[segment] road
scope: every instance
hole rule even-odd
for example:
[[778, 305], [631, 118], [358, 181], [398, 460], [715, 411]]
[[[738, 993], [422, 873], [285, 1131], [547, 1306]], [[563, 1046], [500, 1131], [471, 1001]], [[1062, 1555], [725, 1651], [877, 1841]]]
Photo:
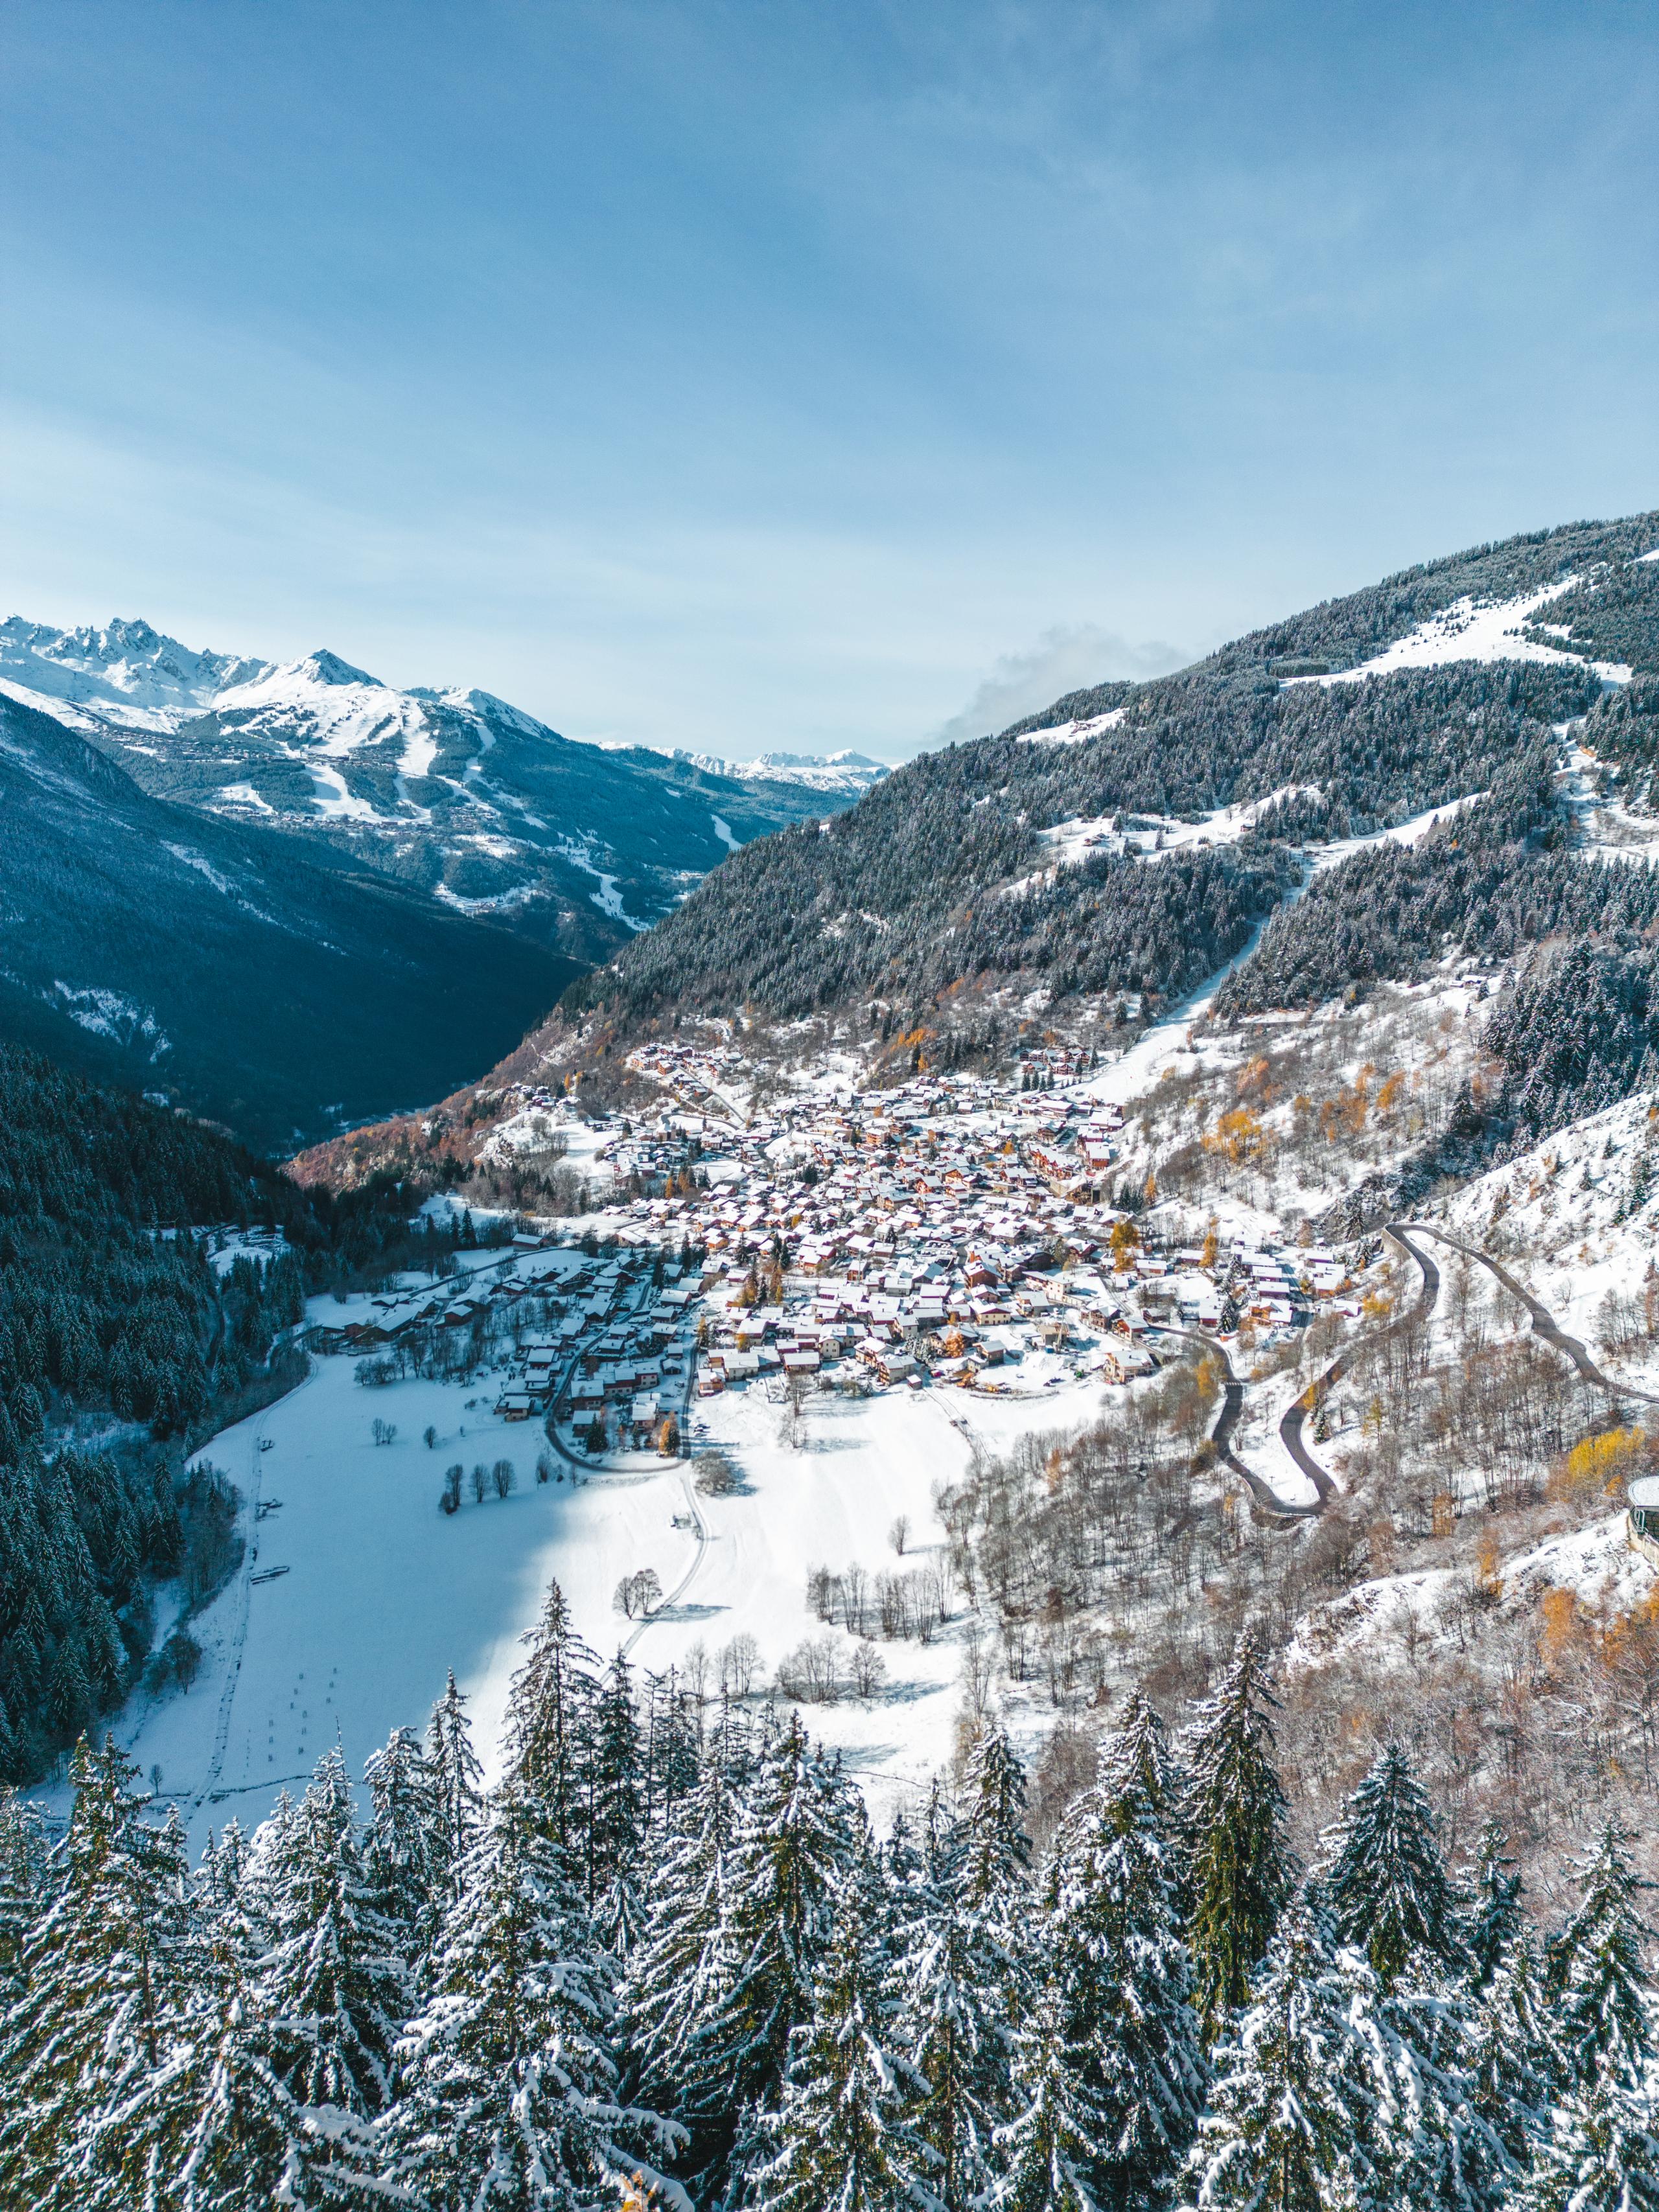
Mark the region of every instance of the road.
[[[1290, 1407], [1279, 1423], [1280, 1439], [1295, 1464], [1316, 1486], [1320, 1510], [1336, 1492], [1336, 1484], [1310, 1453], [1303, 1432], [1306, 1415], [1316, 1410], [1322, 1396], [1351, 1365], [1358, 1353], [1379, 1340], [1369, 1335], [1360, 1342], [1346, 1347]], [[1423, 1292], [1411, 1316], [1389, 1324], [1382, 1335], [1408, 1325], [1427, 1322], [1438, 1299], [1440, 1274], [1433, 1261], [1410, 1243], [1403, 1231], [1407, 1224], [1389, 1224], [1384, 1232], [1415, 1262], [1423, 1277]]]
[[1612, 1380], [1595, 1364], [1581, 1340], [1562, 1331], [1546, 1307], [1495, 1258], [1425, 1223], [1406, 1224], [1418, 1233], [1427, 1235], [1487, 1268], [1503, 1285], [1525, 1306], [1530, 1316], [1532, 1333], [1570, 1359], [1583, 1379], [1617, 1396], [1650, 1404], [1659, 1403], [1659, 1397]]
[[1263, 1479], [1240, 1460], [1231, 1449], [1231, 1437], [1243, 1410], [1243, 1384], [1233, 1370], [1226, 1351], [1217, 1340], [1198, 1331], [1167, 1328], [1161, 1333], [1199, 1345], [1219, 1363], [1224, 1380], [1223, 1401], [1208, 1439], [1221, 1460], [1245, 1483], [1255, 1504], [1267, 1515], [1282, 1521], [1310, 1518], [1322, 1511], [1328, 1491], [1334, 1487], [1322, 1472], [1314, 1477], [1320, 1494], [1315, 1502], [1286, 1500], [1279, 1496]]

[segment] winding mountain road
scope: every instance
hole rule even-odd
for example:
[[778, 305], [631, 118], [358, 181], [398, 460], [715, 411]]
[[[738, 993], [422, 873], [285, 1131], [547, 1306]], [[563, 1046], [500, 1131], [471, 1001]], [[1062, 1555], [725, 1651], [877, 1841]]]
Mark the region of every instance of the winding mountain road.
[[[1346, 1347], [1287, 1409], [1279, 1424], [1279, 1437], [1294, 1463], [1316, 1485], [1321, 1510], [1337, 1490], [1333, 1479], [1310, 1453], [1303, 1432], [1306, 1416], [1316, 1410], [1325, 1393], [1347, 1370], [1358, 1353], [1379, 1340], [1369, 1336]], [[1384, 1336], [1402, 1327], [1427, 1322], [1437, 1302], [1441, 1280], [1439, 1270], [1432, 1260], [1410, 1243], [1404, 1231], [1417, 1224], [1389, 1224], [1384, 1233], [1413, 1261], [1422, 1274], [1422, 1296], [1410, 1315], [1389, 1323], [1381, 1334]]]
[[1487, 1268], [1503, 1286], [1525, 1306], [1530, 1316], [1532, 1333], [1570, 1359], [1582, 1378], [1613, 1395], [1650, 1404], [1659, 1403], [1659, 1397], [1612, 1380], [1595, 1364], [1583, 1341], [1562, 1331], [1547, 1308], [1496, 1259], [1426, 1223], [1404, 1224], [1416, 1233], [1426, 1235]]
[[1326, 1490], [1332, 1488], [1328, 1477], [1316, 1478], [1324, 1484], [1316, 1502], [1285, 1500], [1262, 1478], [1239, 1459], [1231, 1448], [1231, 1437], [1243, 1413], [1244, 1386], [1233, 1370], [1226, 1350], [1215, 1340], [1195, 1330], [1167, 1328], [1161, 1333], [1200, 1346], [1220, 1364], [1224, 1382], [1223, 1401], [1208, 1439], [1220, 1460], [1245, 1483], [1255, 1504], [1269, 1516], [1284, 1520], [1309, 1518], [1322, 1510]]

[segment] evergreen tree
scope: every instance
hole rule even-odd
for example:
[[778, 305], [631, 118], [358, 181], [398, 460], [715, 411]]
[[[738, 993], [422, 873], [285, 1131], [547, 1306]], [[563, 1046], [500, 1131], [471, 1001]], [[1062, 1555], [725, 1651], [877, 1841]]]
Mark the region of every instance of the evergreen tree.
[[916, 2181], [926, 2155], [908, 2124], [905, 2102], [920, 2087], [909, 2065], [893, 2047], [879, 1957], [869, 1941], [864, 1885], [849, 1881], [836, 1915], [831, 1940], [817, 1971], [812, 2019], [793, 2032], [791, 2061], [780, 2107], [764, 2128], [774, 2153], [748, 2175], [748, 2199], [768, 2212], [890, 2212], [921, 2195]]
[[1476, 1842], [1473, 1903], [1463, 1935], [1471, 1985], [1476, 1991], [1485, 1990], [1498, 1964], [1524, 1926], [1524, 1914], [1521, 1901], [1523, 1884], [1507, 1850], [1507, 1840], [1501, 1823], [1491, 1820], [1483, 1826]]
[[538, 1622], [523, 1638], [530, 1656], [513, 1680], [505, 1727], [506, 1775], [538, 1810], [550, 1839], [559, 1846], [568, 1867], [586, 1875], [589, 1862], [588, 1816], [593, 1711], [597, 1692], [598, 1660], [574, 1632], [560, 1585], [552, 1581]]
[[1643, 1959], [1644, 1944], [1653, 1934], [1638, 1912], [1638, 1893], [1652, 1886], [1634, 1874], [1628, 1858], [1629, 1833], [1613, 1821], [1602, 1827], [1595, 1846], [1579, 1861], [1576, 1872], [1583, 1898], [1577, 1909], [1549, 1948], [1548, 1977], [1560, 2043], [1571, 2076], [1582, 2085], [1589, 2084], [1604, 2058], [1634, 2076], [1654, 2052], [1654, 1995]]
[[981, 1893], [986, 1863], [967, 1824], [937, 1847], [932, 1878], [910, 1883], [892, 1972], [899, 2006], [894, 2035], [921, 2084], [912, 2118], [915, 2136], [926, 2155], [925, 2178], [928, 2192], [947, 2212], [966, 2212], [982, 2199], [996, 2175], [996, 2132], [1013, 2117], [1011, 2072], [1016, 2024], [1029, 2011], [1030, 1967], [1017, 1950], [1013, 1919], [1000, 1888]]
[[997, 2134], [1002, 2171], [993, 2197], [999, 2212], [1115, 2212], [1109, 2200], [1097, 2194], [1094, 2181], [1100, 2144], [1109, 2137], [1111, 2118], [1096, 2098], [1088, 2051], [1069, 2045], [1056, 2018], [1044, 2011], [1026, 2022], [1018, 2033], [1012, 2080], [1017, 2116]]
[[621, 1994], [622, 2032], [643, 2098], [691, 2129], [694, 2157], [700, 2163], [731, 2116], [719, 2084], [702, 2078], [692, 2057], [700, 2027], [720, 2010], [730, 1991], [730, 1961], [723, 1944], [726, 1875], [738, 1808], [722, 1761], [711, 1757], [668, 1838], [648, 1885], [642, 1934], [628, 1955]]
[[1024, 1826], [1026, 1783], [1024, 1770], [1004, 1731], [992, 1727], [981, 1736], [970, 1756], [961, 1795], [958, 1849], [961, 1860], [959, 1886], [964, 1899], [981, 1908], [998, 1899], [1011, 1902], [1029, 1892], [1033, 1848]]
[[1322, 1894], [1340, 1941], [1363, 1948], [1385, 1990], [1398, 1978], [1414, 1950], [1422, 1950], [1437, 1966], [1455, 1967], [1459, 1962], [1460, 1930], [1455, 1895], [1439, 1851], [1437, 1820], [1402, 1749], [1393, 1745], [1383, 1751], [1347, 1802], [1343, 1815], [1328, 1839], [1328, 1860], [1322, 1874]]
[[192, 1900], [204, 1925], [214, 1928], [241, 1910], [248, 1874], [249, 1844], [239, 1822], [233, 1817], [216, 1838], [210, 1831], [192, 1881]]
[[1516, 2173], [1499, 2135], [1477, 2106], [1468, 2069], [1474, 2030], [1461, 1977], [1439, 1971], [1431, 1954], [1421, 1948], [1413, 1950], [1392, 1984], [1382, 1988], [1375, 2010], [1375, 2073], [1385, 2112], [1382, 2166], [1394, 2201], [1427, 2212], [1494, 2212], [1509, 2197]]
[[589, 1778], [589, 1810], [587, 1820], [587, 1894], [606, 1944], [618, 1957], [624, 1957], [639, 1931], [642, 1917], [638, 1892], [645, 1811], [641, 1740], [626, 1658], [619, 1650], [594, 1704]]
[[1181, 1822], [1188, 1852], [1188, 1887], [1190, 1895], [1187, 1931], [1194, 1963], [1194, 1998], [1208, 2039], [1220, 2035], [1231, 2013], [1248, 2000], [1250, 1977], [1267, 1949], [1280, 1911], [1293, 1887], [1293, 1865], [1285, 1834], [1285, 1798], [1273, 1764], [1273, 1735], [1269, 1711], [1276, 1705], [1260, 1645], [1247, 1633], [1214, 1695], [1199, 1706], [1186, 1751], [1190, 1778]]
[[43, 1909], [46, 1894], [46, 1855], [43, 1827], [38, 1809], [11, 1790], [0, 1790], [0, 2014], [23, 1994], [22, 1956], [27, 1931]]
[[132, 1791], [137, 1767], [111, 1741], [94, 1753], [82, 1740], [74, 1756], [70, 1777], [76, 1793], [68, 1832], [58, 1856], [58, 1892], [24, 1936], [21, 1961], [24, 1990], [6, 2014], [0, 2069], [8, 2092], [0, 2124], [0, 2203], [31, 2206], [34, 2212], [87, 2212], [119, 2201], [112, 2179], [94, 2157], [93, 2133], [99, 2115], [126, 2101], [170, 2050], [186, 1971], [185, 1870], [177, 1828], [160, 1829], [142, 1819], [145, 1801]]
[[694, 1703], [681, 1687], [675, 1669], [662, 1675], [647, 1675], [647, 1710], [645, 1757], [646, 1816], [652, 1834], [659, 1838], [674, 1820], [679, 1808], [696, 1787], [700, 1770], [697, 1716]]
[[1176, 1922], [1168, 1846], [1131, 1759], [1121, 1744], [1109, 1748], [1103, 1762], [1107, 1780], [1074, 1803], [1062, 1826], [1044, 1882], [1044, 1918], [1036, 1940], [1048, 1977], [1036, 2000], [1038, 2012], [1054, 2015], [1060, 2063], [1082, 2067], [1083, 2084], [1066, 2108], [1093, 2112], [1097, 2130], [1085, 2173], [1098, 2201], [1115, 2205], [1151, 2205], [1168, 2186], [1191, 2143], [1209, 2080], [1198, 2019], [1193, 2007], [1191, 1966]]
[[1637, 2091], [1611, 2055], [1600, 2060], [1588, 2085], [1575, 2088], [1555, 2116], [1552, 2140], [1539, 2153], [1524, 2189], [1515, 2200], [1521, 2212], [1659, 2212], [1659, 2132], [1651, 2097]]
[[392, 1927], [375, 1912], [369, 1899], [352, 1811], [351, 1786], [343, 1755], [337, 1748], [325, 1754], [269, 1870], [273, 1943], [259, 1970], [257, 2002], [261, 2015], [273, 2025], [276, 2069], [298, 2102], [368, 2118], [390, 2103], [392, 2082], [392, 2052], [405, 2012], [408, 1988]]
[[433, 1707], [427, 1734], [426, 1762], [430, 1780], [433, 1836], [430, 1861], [440, 1873], [445, 1901], [453, 1901], [459, 1893], [462, 1869], [483, 1825], [484, 1814], [481, 1765], [472, 1744], [465, 1698], [450, 1672], [444, 1694]]
[[369, 1906], [389, 1932], [397, 1954], [413, 1966], [424, 1960], [447, 1899], [446, 1863], [441, 1853], [437, 1778], [412, 1731], [402, 1726], [392, 1730], [385, 1747], [367, 1759], [363, 1774], [369, 1797], [369, 1817], [362, 1850]]
[[815, 1970], [829, 1941], [835, 1893], [861, 1847], [862, 1806], [811, 1745], [793, 1713], [763, 1751], [740, 1810], [721, 1883], [720, 1990], [718, 2007], [695, 2028], [686, 2051], [688, 2095], [702, 2112], [736, 2116], [746, 2108], [769, 2109], [779, 2094], [793, 2031], [811, 2016]]
[[306, 2212], [380, 2203], [371, 2137], [362, 2124], [337, 2109], [308, 2112], [282, 2082], [271, 2057], [271, 2029], [249, 1986], [244, 1963], [226, 1936], [217, 1933], [193, 1955], [189, 1999], [177, 2022], [177, 2035], [163, 2063], [141, 2075], [126, 2100], [100, 2112], [100, 2153], [117, 2176], [116, 2204], [177, 2212], [260, 2212], [276, 2205]]
[[386, 2124], [389, 2179], [421, 2202], [509, 2212], [557, 2212], [613, 2195], [617, 2181], [641, 2166], [635, 2148], [672, 2148], [679, 2131], [651, 2114], [618, 2104], [610, 2001], [587, 1917], [559, 1847], [546, 1833], [545, 1808], [521, 1784], [505, 1783], [491, 1802], [488, 1826], [466, 1857], [461, 1896], [446, 1916], [434, 1957], [434, 1988], [399, 2048], [405, 2088]]
[[1364, 1991], [1328, 1957], [1313, 1911], [1299, 1902], [1284, 1913], [1250, 2002], [1238, 2021], [1236, 2037], [1215, 2051], [1216, 2082], [1186, 2174], [1192, 2202], [1207, 2207], [1249, 2207], [1251, 2212], [1324, 2212], [1345, 2188], [1375, 2202], [1376, 2092], [1353, 2011]]
[[1524, 2170], [1547, 2131], [1551, 2100], [1562, 2082], [1564, 2069], [1544, 1985], [1544, 1974], [1536, 1942], [1524, 1925], [1501, 1954], [1487, 1978], [1470, 2033], [1467, 2071], [1470, 2104], [1496, 2134], [1511, 2162]]

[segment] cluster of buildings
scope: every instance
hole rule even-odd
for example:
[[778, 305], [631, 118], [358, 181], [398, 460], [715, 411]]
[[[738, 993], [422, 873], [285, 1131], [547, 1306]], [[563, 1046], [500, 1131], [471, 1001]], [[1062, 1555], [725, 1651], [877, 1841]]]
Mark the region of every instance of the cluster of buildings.
[[623, 1241], [693, 1248], [700, 1254], [697, 1387], [704, 1395], [761, 1377], [786, 1389], [792, 1375], [883, 1388], [938, 1379], [988, 1392], [1039, 1391], [1071, 1376], [1125, 1382], [1152, 1366], [1158, 1334], [1172, 1328], [1229, 1333], [1245, 1322], [1267, 1333], [1299, 1327], [1319, 1301], [1344, 1302], [1349, 1279], [1338, 1255], [1316, 1247], [1161, 1249], [1112, 1198], [1122, 1140], [1122, 1115], [1087, 1089], [1088, 1055], [1065, 1048], [1031, 1055], [1009, 1081], [965, 1074], [921, 1075], [895, 1088], [862, 1094], [826, 1085], [743, 1115], [745, 1079], [735, 1054], [659, 1042], [629, 1062], [662, 1089], [658, 1108], [623, 1125], [606, 1146], [618, 1180], [696, 1149], [697, 1184], [621, 1208]]
[[[828, 1079], [757, 1107], [739, 1057], [718, 1048], [655, 1042], [632, 1059], [659, 1094], [653, 1106], [592, 1133], [618, 1188], [660, 1192], [606, 1208], [598, 1256], [526, 1231], [501, 1261], [434, 1290], [375, 1299], [365, 1318], [313, 1333], [318, 1349], [371, 1353], [422, 1331], [475, 1328], [507, 1376], [495, 1410], [508, 1421], [543, 1416], [578, 1440], [645, 1445], [690, 1399], [757, 1383], [779, 1397], [823, 1386], [879, 1390], [939, 1382], [990, 1394], [1036, 1395], [1069, 1378], [1122, 1383], [1152, 1370], [1165, 1332], [1291, 1331], [1322, 1302], [1358, 1310], [1344, 1261], [1332, 1250], [1206, 1239], [1196, 1248], [1168, 1248], [1115, 1192], [1124, 1139], [1121, 1111], [1091, 1091], [1091, 1057], [1064, 1047], [1030, 1055], [1012, 1079], [922, 1073], [890, 1090], [860, 1092]], [[532, 1103], [557, 1117], [572, 1110], [549, 1095]], [[534, 1298], [525, 1322], [509, 1310]]]

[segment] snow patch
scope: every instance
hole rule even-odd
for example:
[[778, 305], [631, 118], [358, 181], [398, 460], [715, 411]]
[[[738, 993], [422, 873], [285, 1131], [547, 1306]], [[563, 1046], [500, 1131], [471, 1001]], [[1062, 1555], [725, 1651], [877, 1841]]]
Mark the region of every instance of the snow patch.
[[1328, 686], [1359, 682], [1408, 668], [1437, 666], [1462, 662], [1516, 660], [1589, 668], [1607, 684], [1627, 684], [1632, 672], [1626, 665], [1592, 661], [1521, 635], [1543, 608], [1577, 587], [1583, 579], [1573, 574], [1533, 592], [1504, 601], [1480, 600], [1468, 595], [1430, 618], [1370, 659], [1352, 668], [1325, 676], [1286, 678], [1284, 688], [1310, 683]]

